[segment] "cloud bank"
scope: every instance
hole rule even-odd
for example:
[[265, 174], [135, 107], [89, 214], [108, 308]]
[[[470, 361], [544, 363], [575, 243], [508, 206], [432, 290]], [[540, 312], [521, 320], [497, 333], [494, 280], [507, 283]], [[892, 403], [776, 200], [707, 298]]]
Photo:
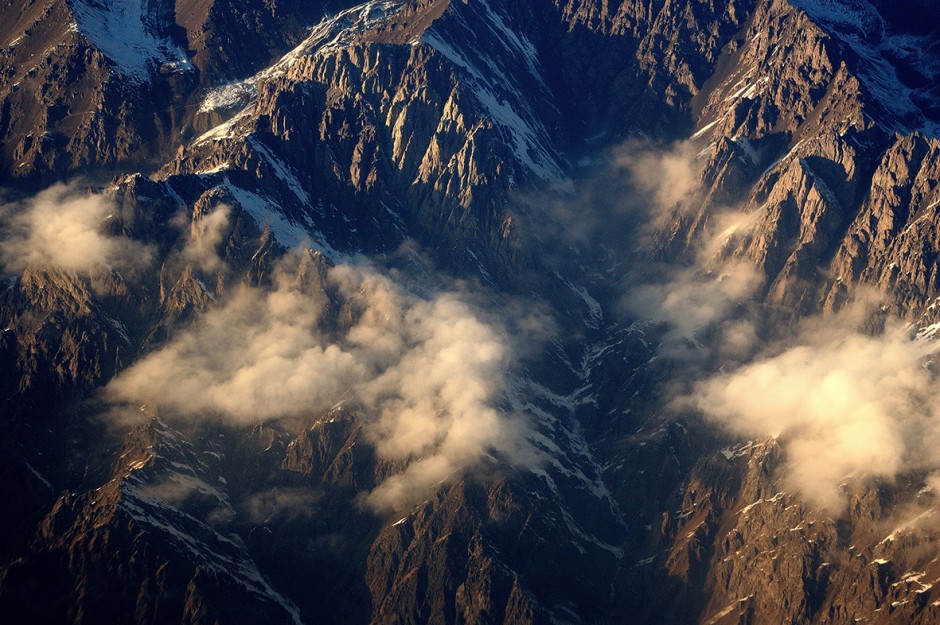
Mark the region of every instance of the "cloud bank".
[[[420, 298], [368, 266], [349, 262], [320, 272], [307, 253], [292, 254], [280, 264], [271, 287], [235, 286], [221, 303], [113, 380], [104, 392], [116, 404], [148, 402], [182, 418], [221, 417], [238, 424], [315, 415], [346, 399], [363, 407], [364, 432], [380, 459], [394, 462], [405, 468], [365, 496], [366, 503], [378, 511], [406, 506], [429, 493], [439, 483], [494, 454], [526, 465], [539, 462], [526, 437], [528, 425], [524, 416], [502, 408], [520, 354], [540, 331], [540, 321], [530, 315], [518, 314], [512, 333], [457, 290]], [[31, 267], [53, 267], [75, 272], [146, 267], [155, 260], [155, 248], [110, 231], [108, 222], [117, 209], [109, 198], [58, 184], [25, 201], [0, 206], [0, 263], [6, 271], [19, 272]], [[230, 226], [231, 208], [222, 205], [194, 218], [182, 214], [173, 222], [183, 236], [166, 261], [189, 264], [206, 271], [222, 271], [226, 267], [218, 252]]]
[[183, 261], [194, 265], [205, 271], [217, 271], [223, 268], [223, 262], [218, 254], [218, 250], [230, 226], [231, 208], [225, 204], [220, 204], [210, 212], [191, 219], [189, 215], [180, 214], [176, 225], [184, 235], [184, 244], [179, 256]]
[[936, 470], [940, 465], [940, 391], [925, 359], [936, 347], [911, 340], [907, 331], [899, 325], [891, 326], [881, 335], [868, 335], [853, 326], [851, 315], [846, 313], [822, 322], [813, 322], [803, 329], [794, 346], [761, 358], [730, 373], [720, 374], [700, 382], [690, 399], [707, 416], [735, 434], [748, 437], [775, 436], [785, 445], [784, 479], [812, 503], [832, 511], [841, 511], [846, 503], [841, 484], [854, 477], [868, 475], [891, 480], [903, 472], [913, 470]]
[[[714, 348], [725, 357], [741, 358], [749, 354], [757, 340], [753, 320], [735, 314], [739, 305], [751, 298], [762, 283], [761, 277], [753, 266], [741, 261], [728, 261], [706, 268], [696, 266], [669, 270], [664, 281], [637, 285], [623, 298], [623, 305], [633, 314], [643, 319], [664, 323], [667, 327], [658, 350], [660, 354], [683, 360], [695, 360], [705, 357]], [[708, 334], [708, 346], [702, 344], [702, 334]]]
[[[105, 391], [116, 402], [152, 402], [162, 409], [191, 419], [218, 414], [240, 424], [276, 419], [315, 415], [346, 399], [363, 406], [365, 431], [380, 459], [401, 462], [406, 468], [369, 493], [365, 501], [376, 510], [400, 509], [427, 495], [435, 485], [494, 454], [524, 464], [538, 462], [526, 438], [526, 417], [498, 408], [509, 387], [516, 358], [512, 340], [504, 327], [487, 318], [470, 300], [453, 291], [426, 298], [417, 297], [369, 267], [347, 264], [330, 268], [322, 281], [311, 280], [302, 261], [291, 267], [283, 266], [272, 289], [243, 286], [233, 290], [219, 307], [205, 313], [194, 325], [114, 379]], [[338, 317], [339, 329], [330, 323]]]
[[691, 142], [679, 142], [667, 149], [653, 149], [631, 141], [618, 149], [614, 161], [616, 168], [627, 171], [633, 183], [642, 194], [650, 200], [655, 210], [654, 215], [673, 210], [697, 190], [701, 181], [701, 166], [696, 161], [696, 149]]
[[21, 203], [6, 204], [0, 207], [0, 262], [6, 271], [18, 273], [29, 267], [55, 267], [74, 272], [86, 272], [105, 267], [126, 268], [147, 266], [153, 261], [153, 251], [151, 247], [124, 236], [111, 236], [104, 229], [114, 210], [113, 202], [102, 195], [83, 194], [68, 185], [58, 184]]
[[[909, 329], [895, 321], [874, 332], [871, 321], [874, 306], [867, 293], [859, 293], [859, 302], [838, 313], [805, 320], [795, 329], [775, 328], [778, 337], [763, 344], [756, 329], [766, 326], [759, 304], [750, 305], [763, 287], [762, 276], [747, 259], [729, 257], [737, 236], [751, 228], [761, 212], [741, 214], [731, 210], [712, 216], [710, 233], [702, 242], [688, 267], [659, 267], [660, 280], [650, 280], [650, 266], [645, 266], [644, 281], [630, 288], [623, 300], [624, 306], [636, 317], [665, 324], [658, 352], [688, 365], [678, 367], [676, 379], [666, 382], [678, 396], [674, 406], [697, 411], [732, 434], [747, 438], [777, 437], [786, 455], [780, 474], [785, 485], [801, 493], [809, 503], [839, 515], [847, 505], [846, 484], [857, 478], [874, 477], [890, 481], [910, 471], [929, 472], [928, 483], [940, 482], [940, 386], [932, 369], [933, 345], [912, 340]], [[697, 182], [691, 151], [682, 146], [670, 152], [641, 154], [626, 161], [636, 184], [646, 193], [650, 206], [649, 226], [655, 230], [672, 207], [693, 196]]]

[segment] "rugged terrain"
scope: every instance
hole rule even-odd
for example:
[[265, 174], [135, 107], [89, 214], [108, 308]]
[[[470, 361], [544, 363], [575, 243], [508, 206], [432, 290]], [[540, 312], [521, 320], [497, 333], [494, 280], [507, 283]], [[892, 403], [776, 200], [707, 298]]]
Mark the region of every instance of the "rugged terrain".
[[0, 21], [0, 181], [3, 185], [0, 315], [0, 493], [6, 503], [0, 543], [0, 615], [14, 622], [219, 623], [936, 623], [940, 618], [937, 508], [932, 345], [938, 326], [940, 234], [940, 10], [928, 0], [519, 0], [434, 0], [347, 2], [9, 0]]

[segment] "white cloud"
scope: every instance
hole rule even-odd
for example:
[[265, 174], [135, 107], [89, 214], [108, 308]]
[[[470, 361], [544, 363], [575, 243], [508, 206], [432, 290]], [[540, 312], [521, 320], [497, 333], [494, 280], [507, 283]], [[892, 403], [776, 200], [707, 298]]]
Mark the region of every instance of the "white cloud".
[[187, 216], [183, 216], [181, 226], [187, 227], [185, 242], [181, 254], [183, 260], [193, 264], [205, 271], [218, 271], [222, 266], [222, 261], [218, 252], [221, 244], [229, 227], [231, 210], [228, 205], [222, 204], [206, 214], [196, 216], [191, 219]]
[[701, 182], [701, 167], [696, 161], [696, 150], [693, 144], [686, 142], [679, 142], [667, 149], [653, 149], [634, 142], [628, 142], [619, 148], [614, 160], [615, 166], [626, 170], [639, 191], [645, 195], [652, 203], [656, 213], [660, 214], [671, 211], [692, 195]]
[[[325, 283], [301, 287], [300, 270], [283, 269], [270, 290], [244, 286], [234, 290], [219, 307], [207, 312], [190, 328], [113, 380], [105, 390], [115, 402], [152, 402], [165, 411], [188, 417], [220, 415], [242, 424], [271, 419], [315, 415], [348, 398], [364, 406], [365, 433], [381, 459], [403, 463], [404, 471], [379, 485], [365, 500], [379, 510], [403, 507], [428, 494], [433, 486], [496, 452], [531, 463], [524, 417], [498, 409], [517, 359], [507, 330], [486, 319], [470, 301], [456, 293], [444, 293], [431, 298], [417, 298], [367, 266], [340, 265], [330, 270]], [[340, 321], [340, 330], [325, 328], [334, 317]], [[329, 300], [323, 289], [339, 295], [339, 302]]]
[[738, 305], [749, 300], [762, 283], [759, 273], [748, 263], [729, 261], [720, 263], [708, 270], [696, 267], [669, 270], [666, 280], [657, 283], [643, 284], [630, 290], [623, 300], [624, 306], [640, 318], [665, 323], [668, 327], [662, 340], [660, 353], [681, 359], [696, 358], [701, 331], [717, 329], [721, 336], [711, 340], [729, 355], [732, 351], [740, 356], [748, 353], [756, 339], [753, 325], [746, 319], [736, 319], [733, 314]]
[[111, 236], [105, 232], [106, 221], [113, 218], [114, 206], [111, 200], [101, 195], [81, 194], [71, 187], [58, 184], [21, 203], [6, 204], [0, 208], [2, 246], [0, 246], [0, 262], [7, 271], [20, 272], [29, 267], [54, 267], [73, 272], [85, 272], [108, 266], [118, 268], [141, 267], [149, 265], [154, 256], [150, 247], [125, 236]]
[[916, 469], [933, 470], [940, 466], [940, 413], [940, 392], [924, 360], [934, 347], [910, 340], [906, 329], [895, 324], [877, 337], [858, 330], [856, 310], [825, 320], [816, 320], [805, 325], [795, 345], [758, 359], [734, 371], [716, 375], [699, 383], [687, 400], [732, 433], [747, 437], [777, 436], [785, 448], [784, 480], [814, 504], [838, 513], [846, 503], [840, 486], [850, 478], [868, 475], [890, 480], [903, 472]]
[[[934, 347], [913, 341], [905, 327], [889, 323], [885, 332], [871, 333], [872, 299], [865, 293], [858, 293], [859, 302], [838, 314], [805, 320], [796, 330], [776, 327], [778, 340], [762, 345], [757, 329], [767, 324], [755, 299], [762, 285], [762, 275], [745, 259], [728, 257], [736, 237], [753, 226], [760, 213], [741, 214], [729, 211], [712, 217], [707, 238], [701, 243], [688, 268], [660, 267], [661, 280], [650, 280], [651, 266], [645, 266], [644, 282], [628, 291], [623, 304], [637, 317], [667, 324], [658, 353], [689, 362], [670, 383], [678, 395], [677, 407], [696, 409], [734, 435], [748, 438], [777, 437], [786, 455], [780, 475], [787, 486], [801, 493], [810, 503], [839, 514], [846, 504], [844, 483], [868, 475], [890, 481], [907, 471], [940, 471], [940, 391], [934, 374], [924, 363]], [[692, 193], [693, 168], [682, 163], [689, 151], [680, 150], [676, 155], [646, 155], [629, 163], [635, 179], [654, 198], [651, 218], [654, 228], [671, 205]], [[720, 366], [719, 373], [703, 374], [704, 366]]]

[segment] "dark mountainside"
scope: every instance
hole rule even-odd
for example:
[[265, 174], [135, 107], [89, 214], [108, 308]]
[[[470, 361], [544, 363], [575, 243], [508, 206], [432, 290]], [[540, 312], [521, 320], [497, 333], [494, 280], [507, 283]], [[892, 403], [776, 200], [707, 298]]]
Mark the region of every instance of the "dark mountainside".
[[929, 0], [388, 0], [365, 3], [249, 0], [8, 0], [0, 18], [0, 494], [0, 621], [22, 623], [458, 623], [819, 624], [940, 622], [940, 472], [933, 345], [940, 322], [940, 6]]

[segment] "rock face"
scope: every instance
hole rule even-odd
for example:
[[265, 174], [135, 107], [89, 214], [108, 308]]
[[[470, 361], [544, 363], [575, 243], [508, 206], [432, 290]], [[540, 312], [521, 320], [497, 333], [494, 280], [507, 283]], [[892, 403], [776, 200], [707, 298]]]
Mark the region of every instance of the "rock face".
[[[18, 622], [357, 623], [935, 623], [940, 615], [935, 492], [923, 469], [889, 480], [847, 475], [844, 513], [815, 507], [783, 478], [787, 439], [734, 440], [671, 398], [697, 376], [739, 363], [703, 326], [679, 337], [627, 284], [660, 270], [651, 259], [719, 272], [731, 262], [753, 268], [760, 286], [749, 302], [735, 295], [725, 317], [762, 313], [755, 335], [780, 337], [800, 318], [836, 312], [855, 297], [876, 291], [885, 301], [881, 314], [899, 317], [926, 339], [936, 333], [940, 228], [940, 58], [934, 3], [863, 0], [522, 0], [343, 2], [13, 0], [0, 19], [0, 179], [11, 191], [0, 218], [5, 249], [47, 245], [22, 230], [37, 202], [25, 196], [49, 182], [86, 176], [59, 193], [48, 218], [67, 211], [72, 193], [102, 207], [79, 235], [124, 242], [135, 252], [72, 267], [0, 250], [0, 496], [9, 506], [0, 523], [0, 618]], [[108, 382], [200, 328], [241, 290], [316, 300], [317, 349], [372, 349], [371, 376], [408, 341], [451, 353], [435, 336], [383, 335], [374, 329], [409, 322], [444, 292], [445, 302], [507, 331], [537, 338], [466, 396], [515, 425], [502, 433], [520, 445], [469, 447], [495, 423], [478, 413], [453, 442], [442, 429], [412, 454], [389, 454], [387, 445], [424, 432], [375, 429], [402, 383], [364, 394], [351, 377], [328, 409], [309, 401], [285, 414], [228, 418], [223, 409], [180, 410], [167, 396], [117, 401]], [[683, 145], [664, 157], [683, 166], [682, 192], [643, 196], [642, 144]], [[379, 486], [420, 472], [430, 457], [451, 464], [402, 508], [375, 507], [368, 498]], [[399, 299], [373, 298], [365, 272], [375, 271]], [[308, 388], [335, 373], [324, 369], [301, 381]], [[464, 339], [476, 326], [462, 322], [449, 330]], [[395, 416], [428, 407], [402, 401]], [[257, 331], [242, 318], [229, 332]], [[714, 238], [732, 212], [738, 224]]]
[[129, 0], [103, 5], [85, 0], [45, 2], [11, 3], [4, 10], [2, 73], [0, 84], [0, 136], [3, 142], [3, 181], [45, 182], [77, 172], [112, 172], [161, 160], [193, 133], [193, 114], [205, 89], [261, 68], [301, 39], [306, 27], [324, 15], [322, 2], [257, 3], [250, 2], [180, 2], [174, 6], [145, 0]]
[[[921, 157], [923, 149], [911, 151], [911, 142], [930, 143], [937, 116], [920, 91], [925, 88], [924, 72], [935, 60], [926, 50], [907, 55], [896, 25], [867, 3], [852, 6], [841, 19], [827, 14], [820, 3], [764, 3], [754, 14], [752, 22], [728, 48], [728, 62], [699, 96], [701, 137], [716, 139], [702, 178], [712, 188], [700, 214], [691, 221], [689, 239], [723, 203], [738, 203], [758, 221], [753, 230], [727, 252], [733, 256], [745, 255], [759, 265], [768, 280], [768, 301], [808, 311], [839, 306], [840, 296], [860, 283], [875, 285], [884, 292], [905, 291], [914, 287], [892, 282], [890, 265], [904, 256], [894, 240], [910, 222], [890, 207], [900, 204], [917, 212], [932, 205], [928, 190], [913, 181], [919, 174], [928, 178], [927, 172], [901, 173], [930, 167], [935, 157]], [[924, 277], [918, 277], [920, 292], [911, 299], [900, 294], [899, 314], [916, 319], [931, 300]], [[885, 187], [915, 193], [903, 199], [886, 197]], [[906, 265], [904, 275], [923, 276], [923, 269]], [[933, 246], [928, 237], [918, 236], [918, 245]], [[929, 49], [932, 35], [918, 41]], [[887, 176], [908, 176], [903, 180], [885, 180]], [[874, 251], [891, 245], [893, 252]], [[870, 231], [876, 221], [880, 235]]]

